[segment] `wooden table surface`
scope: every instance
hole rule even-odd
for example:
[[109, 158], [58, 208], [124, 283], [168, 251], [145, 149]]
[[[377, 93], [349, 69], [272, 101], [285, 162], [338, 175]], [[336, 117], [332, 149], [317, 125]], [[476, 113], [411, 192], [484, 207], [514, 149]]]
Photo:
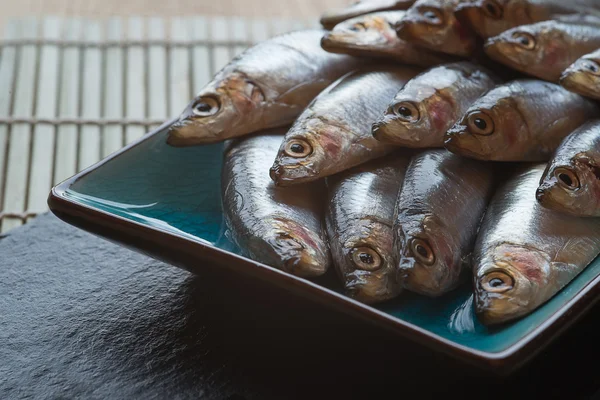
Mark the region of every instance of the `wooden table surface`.
[[216, 1], [204, 0], [69, 0], [24, 0], [20, 1], [2, 0], [0, 4], [0, 29], [9, 19], [19, 16], [37, 15], [101, 17], [114, 16], [157, 16], [161, 17], [178, 16], [187, 16], [196, 14], [259, 17], [276, 17], [274, 16], [301, 18], [318, 17], [324, 10], [341, 6], [352, 2], [353, 0], [223, 0]]

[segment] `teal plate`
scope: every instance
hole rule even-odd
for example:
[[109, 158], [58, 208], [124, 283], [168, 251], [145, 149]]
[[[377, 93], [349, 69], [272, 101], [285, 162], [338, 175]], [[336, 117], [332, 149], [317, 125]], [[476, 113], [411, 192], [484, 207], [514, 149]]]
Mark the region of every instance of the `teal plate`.
[[220, 197], [220, 174], [222, 159], [222, 144], [176, 149], [165, 144], [167, 123], [161, 128], [105, 160], [55, 187], [49, 197], [50, 208], [58, 216], [69, 223], [123, 245], [194, 272], [207, 268], [219, 268], [245, 278], [249, 276], [264, 280], [296, 295], [300, 295], [392, 330], [408, 340], [412, 340], [479, 366], [487, 367], [499, 373], [509, 373], [524, 364], [593, 305], [598, 297], [600, 269], [600, 259], [594, 262], [562, 291], [529, 316], [499, 328], [489, 329], [480, 324], [474, 316], [470, 284], [466, 284], [442, 298], [432, 299], [405, 293], [399, 299], [376, 306], [366, 306], [342, 295], [336, 286], [324, 280], [317, 283], [292, 276], [244, 257], [229, 239], [223, 218]]

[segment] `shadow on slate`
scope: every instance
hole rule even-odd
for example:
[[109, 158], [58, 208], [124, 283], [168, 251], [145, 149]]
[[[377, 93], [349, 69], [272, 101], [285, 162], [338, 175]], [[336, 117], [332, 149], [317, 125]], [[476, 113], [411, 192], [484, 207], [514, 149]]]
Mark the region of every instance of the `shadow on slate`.
[[231, 280], [215, 275], [196, 276], [140, 255], [74, 228], [49, 215], [43, 215], [24, 227], [13, 231], [0, 240], [0, 399], [35, 398], [219, 399], [236, 400], [253, 399], [376, 398], [432, 398], [454, 394], [469, 398], [588, 398], [600, 389], [597, 360], [600, 355], [599, 327], [600, 307], [596, 308], [532, 363], [511, 378], [502, 380], [484, 375], [417, 345], [398, 347], [399, 338], [339, 314], [320, 309], [316, 304], [282, 295], [280, 290], [255, 281]]

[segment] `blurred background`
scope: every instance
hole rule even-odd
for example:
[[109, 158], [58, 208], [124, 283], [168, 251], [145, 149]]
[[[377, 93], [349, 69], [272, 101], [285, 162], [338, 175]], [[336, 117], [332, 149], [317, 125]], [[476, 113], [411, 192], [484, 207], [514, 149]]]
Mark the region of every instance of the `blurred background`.
[[45, 15], [95, 17], [120, 16], [186, 16], [194, 14], [231, 16], [316, 18], [326, 9], [351, 3], [352, 0], [256, 0], [249, 1], [241, 0], [221, 0], [217, 1], [203, 0], [87, 0], [26, 0], [22, 1], [2, 0], [0, 4], [0, 25], [3, 27], [8, 19], [19, 16], [36, 15], [40, 16]]

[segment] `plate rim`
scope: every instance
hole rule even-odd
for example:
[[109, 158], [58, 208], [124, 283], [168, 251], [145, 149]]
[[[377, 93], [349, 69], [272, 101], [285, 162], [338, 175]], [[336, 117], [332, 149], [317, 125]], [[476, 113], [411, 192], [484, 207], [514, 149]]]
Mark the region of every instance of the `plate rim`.
[[275, 285], [282, 289], [291, 289], [295, 295], [321, 303], [389, 330], [410, 341], [414, 341], [425, 347], [436, 350], [475, 366], [481, 367], [499, 375], [507, 375], [515, 371], [532, 359], [587, 312], [598, 300], [600, 289], [600, 274], [591, 280], [567, 302], [542, 323], [516, 342], [500, 352], [490, 352], [474, 349], [457, 343], [406, 321], [340, 294], [306, 279], [294, 276], [267, 265], [217, 247], [207, 242], [195, 240], [88, 206], [74, 200], [64, 194], [77, 181], [154, 136], [160, 133], [178, 119], [170, 120], [102, 160], [54, 186], [49, 194], [47, 202], [51, 212], [66, 223], [121, 245], [194, 273], [194, 268], [190, 268], [185, 262], [176, 262], [158, 254], [167, 254], [177, 248], [194, 253], [184, 257], [204, 259], [227, 269], [232, 273], [242, 273]]

